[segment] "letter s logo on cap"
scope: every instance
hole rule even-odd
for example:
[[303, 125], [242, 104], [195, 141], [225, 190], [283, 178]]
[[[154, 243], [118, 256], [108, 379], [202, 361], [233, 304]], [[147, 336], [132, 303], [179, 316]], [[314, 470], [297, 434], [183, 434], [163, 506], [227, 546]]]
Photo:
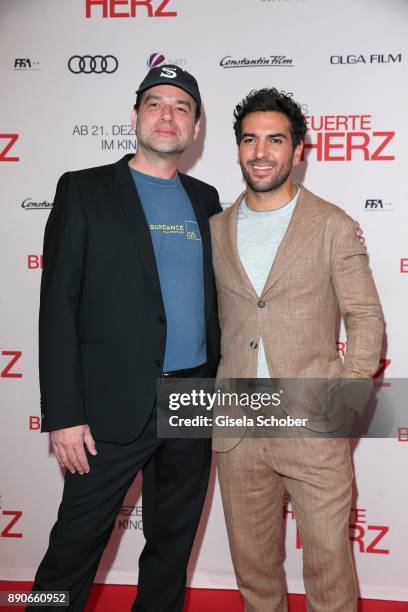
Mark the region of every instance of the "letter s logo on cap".
[[177, 76], [176, 70], [165, 67], [163, 67], [161, 71], [160, 76], [162, 76], [168, 78], [176, 78]]

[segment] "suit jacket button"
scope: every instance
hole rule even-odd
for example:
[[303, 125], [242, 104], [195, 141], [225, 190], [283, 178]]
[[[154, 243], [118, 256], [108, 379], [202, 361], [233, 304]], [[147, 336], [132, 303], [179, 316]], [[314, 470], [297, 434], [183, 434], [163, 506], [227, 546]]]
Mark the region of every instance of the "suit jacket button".
[[266, 304], [264, 300], [259, 300], [258, 302], [258, 306], [259, 308], [263, 308], [267, 305]]
[[252, 341], [250, 342], [250, 346], [252, 349], [256, 349], [258, 346], [258, 345], [256, 341]]
[[165, 324], [166, 320], [165, 322], [165, 319], [163, 315], [161, 315], [158, 317], [158, 321], [163, 324]]
[[156, 359], [155, 361], [154, 359], [154, 363], [157, 367], [161, 367], [162, 364], [161, 364], [160, 360]]

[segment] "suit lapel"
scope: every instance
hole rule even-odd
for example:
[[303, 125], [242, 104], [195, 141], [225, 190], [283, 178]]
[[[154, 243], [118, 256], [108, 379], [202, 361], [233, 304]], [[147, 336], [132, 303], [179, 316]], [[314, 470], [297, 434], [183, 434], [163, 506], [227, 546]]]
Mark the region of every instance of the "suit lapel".
[[211, 251], [211, 242], [208, 218], [205, 205], [202, 201], [202, 195], [199, 189], [197, 189], [195, 183], [189, 180], [189, 177], [179, 172], [179, 177], [193, 207], [199, 228], [202, 242], [203, 254], [204, 287], [205, 297], [205, 309], [206, 321], [208, 320], [214, 295], [213, 294], [213, 277]]
[[287, 230], [282, 240], [277, 252], [262, 293], [262, 297], [270, 290], [277, 281], [299, 256], [321, 226], [322, 218], [321, 209], [318, 209], [314, 202], [313, 195], [302, 186], [300, 191], [299, 198], [297, 203]]
[[[307, 190], [302, 185], [298, 200], [287, 230], [278, 249], [261, 295], [263, 297], [298, 257], [319, 229], [322, 221], [322, 210], [316, 206], [314, 196]], [[237, 277], [242, 288], [253, 298], [259, 297], [248, 277], [239, 256], [237, 246], [237, 222], [240, 203], [246, 195], [246, 191], [239, 196], [235, 204], [228, 210], [228, 217], [226, 221], [226, 237], [219, 237], [225, 263], [229, 266], [232, 274]]]
[[221, 238], [221, 244], [226, 244], [223, 248], [225, 262], [228, 263], [234, 276], [238, 277], [240, 286], [253, 298], [257, 298], [258, 294], [251, 283], [242, 263], [238, 253], [237, 242], [237, 227], [239, 208], [241, 203], [247, 192], [243, 192], [239, 197], [233, 206], [228, 211], [228, 217], [226, 225], [226, 236]]
[[157, 298], [162, 301], [162, 297], [159, 278], [156, 261], [151, 235], [141, 202], [128, 165], [128, 161], [133, 155], [127, 155], [118, 162], [115, 166], [115, 180], [117, 184], [118, 192], [118, 201], [127, 219], [129, 228], [134, 238], [135, 244], [140, 257], [143, 261], [143, 269], [150, 285]]

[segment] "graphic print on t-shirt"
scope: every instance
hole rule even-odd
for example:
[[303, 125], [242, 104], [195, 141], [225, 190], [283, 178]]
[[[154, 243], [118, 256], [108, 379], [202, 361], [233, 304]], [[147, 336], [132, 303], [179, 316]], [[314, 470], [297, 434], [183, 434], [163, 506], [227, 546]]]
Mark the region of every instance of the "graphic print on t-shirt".
[[201, 241], [201, 238], [197, 221], [189, 220], [185, 220], [184, 224], [149, 224], [149, 229], [153, 232], [157, 231], [166, 234], [185, 234], [186, 239], [193, 240], [197, 240]]
[[155, 256], [166, 318], [166, 343], [163, 367], [163, 371], [170, 371], [198, 366], [206, 361], [206, 347], [204, 301], [204, 278], [202, 241], [199, 227], [192, 204], [184, 188], [178, 175], [170, 179], [163, 179], [143, 174], [132, 169], [132, 174], [149, 229]]

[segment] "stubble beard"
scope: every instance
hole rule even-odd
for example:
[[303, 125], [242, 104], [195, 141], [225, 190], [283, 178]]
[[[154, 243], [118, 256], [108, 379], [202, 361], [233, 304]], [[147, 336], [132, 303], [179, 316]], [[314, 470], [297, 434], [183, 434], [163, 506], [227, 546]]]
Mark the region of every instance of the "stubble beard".
[[263, 193], [276, 190], [282, 185], [283, 185], [291, 173], [293, 162], [293, 155], [284, 166], [272, 178], [258, 179], [254, 179], [243, 164], [240, 164], [243, 176], [249, 188], [253, 191], [259, 193]]
[[191, 138], [188, 142], [182, 143], [179, 141], [179, 137], [171, 138], [167, 141], [166, 137], [161, 137], [153, 132], [150, 134], [143, 134], [142, 129], [138, 134], [138, 129], [136, 129], [136, 137], [138, 145], [145, 149], [147, 151], [160, 157], [168, 155], [170, 156], [181, 155], [191, 144], [194, 138]]
[[150, 139], [146, 140], [142, 139], [137, 139], [138, 146], [142, 147], [147, 151], [151, 153], [159, 156], [174, 155], [180, 155], [184, 150], [178, 142], [162, 142], [158, 139]]

